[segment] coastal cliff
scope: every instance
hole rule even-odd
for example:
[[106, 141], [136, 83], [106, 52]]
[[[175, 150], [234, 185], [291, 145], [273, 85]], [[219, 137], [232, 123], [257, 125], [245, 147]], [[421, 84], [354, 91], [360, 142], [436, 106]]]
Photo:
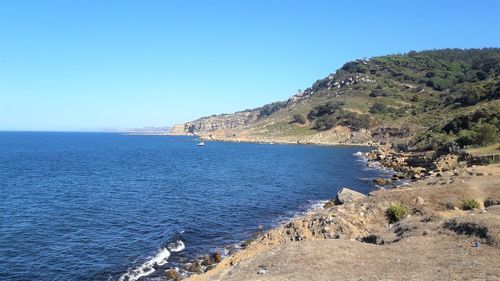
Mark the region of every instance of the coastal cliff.
[[202, 132], [209, 132], [221, 130], [227, 130], [237, 128], [253, 122], [257, 120], [259, 116], [259, 112], [256, 110], [248, 110], [229, 114], [213, 115], [208, 117], [204, 117], [188, 123], [176, 125], [171, 129], [171, 134], [177, 135], [194, 134]]

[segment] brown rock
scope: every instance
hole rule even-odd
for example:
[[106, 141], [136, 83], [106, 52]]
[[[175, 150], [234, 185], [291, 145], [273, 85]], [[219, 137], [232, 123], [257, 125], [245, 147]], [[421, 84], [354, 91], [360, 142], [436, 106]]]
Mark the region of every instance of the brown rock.
[[190, 265], [187, 269], [188, 271], [193, 272], [194, 272], [198, 273], [202, 271], [201, 269], [201, 265], [200, 262], [196, 261]]
[[176, 269], [170, 269], [165, 271], [165, 276], [167, 279], [168, 280], [172, 280], [177, 281], [181, 280], [181, 277], [179, 273]]
[[454, 155], [446, 155], [442, 157], [435, 161], [436, 170], [440, 172], [443, 172], [452, 170], [458, 167], [459, 165], [458, 156]]
[[385, 179], [381, 178], [375, 178], [373, 181], [375, 184], [383, 186], [384, 185], [386, 185], [390, 183], [390, 180]]
[[335, 203], [333, 201], [329, 201], [325, 203], [323, 207], [324, 209], [328, 209], [334, 207], [335, 205]]
[[212, 257], [215, 263], [220, 263], [222, 261], [222, 257], [220, 253], [216, 252]]
[[207, 255], [205, 256], [204, 257], [202, 263], [203, 265], [208, 266], [214, 264], [214, 260], [210, 257]]

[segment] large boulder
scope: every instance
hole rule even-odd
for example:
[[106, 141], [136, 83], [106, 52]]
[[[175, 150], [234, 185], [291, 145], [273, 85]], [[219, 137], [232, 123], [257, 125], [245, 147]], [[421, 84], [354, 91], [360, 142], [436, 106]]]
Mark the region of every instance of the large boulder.
[[358, 192], [345, 187], [340, 189], [338, 193], [337, 193], [334, 201], [336, 205], [339, 205], [353, 202], [353, 201], [366, 197], [365, 195], [359, 192]]

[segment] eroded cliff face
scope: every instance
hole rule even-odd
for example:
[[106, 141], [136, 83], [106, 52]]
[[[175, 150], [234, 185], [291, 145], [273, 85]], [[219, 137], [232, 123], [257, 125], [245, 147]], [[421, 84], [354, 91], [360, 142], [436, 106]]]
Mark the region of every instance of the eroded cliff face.
[[212, 115], [214, 116], [205, 117], [186, 123], [173, 126], [172, 131], [171, 129], [172, 134], [180, 135], [187, 134], [196, 134], [212, 132], [214, 131], [231, 129], [244, 126], [255, 121], [259, 118], [259, 110], [247, 110], [230, 114]]
[[[213, 131], [217, 134], [228, 134], [232, 136], [236, 133], [235, 129], [239, 131], [248, 129], [253, 124], [257, 121], [273, 116], [274, 112], [293, 108], [300, 103], [306, 101], [312, 97], [317, 93], [317, 89], [321, 88], [334, 89], [339, 91], [346, 87], [354, 84], [363, 82], [368, 83], [372, 83], [376, 80], [371, 80], [368, 75], [359, 74], [355, 75], [345, 75], [338, 77], [331, 73], [327, 78], [323, 79], [315, 85], [293, 95], [285, 101], [275, 103], [280, 105], [277, 105], [266, 114], [266, 106], [272, 107], [273, 103], [257, 108], [238, 112], [230, 114], [222, 114], [203, 117], [196, 120], [181, 124], [174, 125], [171, 130], [171, 134], [176, 135], [196, 134], [197, 135], [212, 135]], [[271, 121], [276, 123], [276, 120]]]

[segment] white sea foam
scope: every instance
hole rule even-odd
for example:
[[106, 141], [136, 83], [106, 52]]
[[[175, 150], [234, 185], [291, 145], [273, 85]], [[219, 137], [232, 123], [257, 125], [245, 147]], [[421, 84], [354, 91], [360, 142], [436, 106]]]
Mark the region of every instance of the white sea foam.
[[179, 252], [185, 249], [185, 245], [182, 240], [178, 240], [173, 243], [168, 244], [167, 248], [172, 252]]
[[363, 153], [360, 151], [357, 152], [353, 154], [353, 155], [357, 157], [363, 157]]
[[156, 271], [155, 267], [164, 265], [169, 261], [167, 261], [171, 254], [171, 252], [179, 252], [185, 249], [185, 245], [182, 240], [178, 240], [174, 242], [169, 244], [165, 248], [161, 248], [158, 253], [145, 262], [139, 266], [129, 270], [119, 278], [119, 281], [135, 281], [143, 277], [151, 274]]
[[317, 200], [319, 201], [314, 201], [307, 210], [306, 212], [308, 212], [323, 209], [323, 207], [326, 203], [330, 201], [331, 200]]

